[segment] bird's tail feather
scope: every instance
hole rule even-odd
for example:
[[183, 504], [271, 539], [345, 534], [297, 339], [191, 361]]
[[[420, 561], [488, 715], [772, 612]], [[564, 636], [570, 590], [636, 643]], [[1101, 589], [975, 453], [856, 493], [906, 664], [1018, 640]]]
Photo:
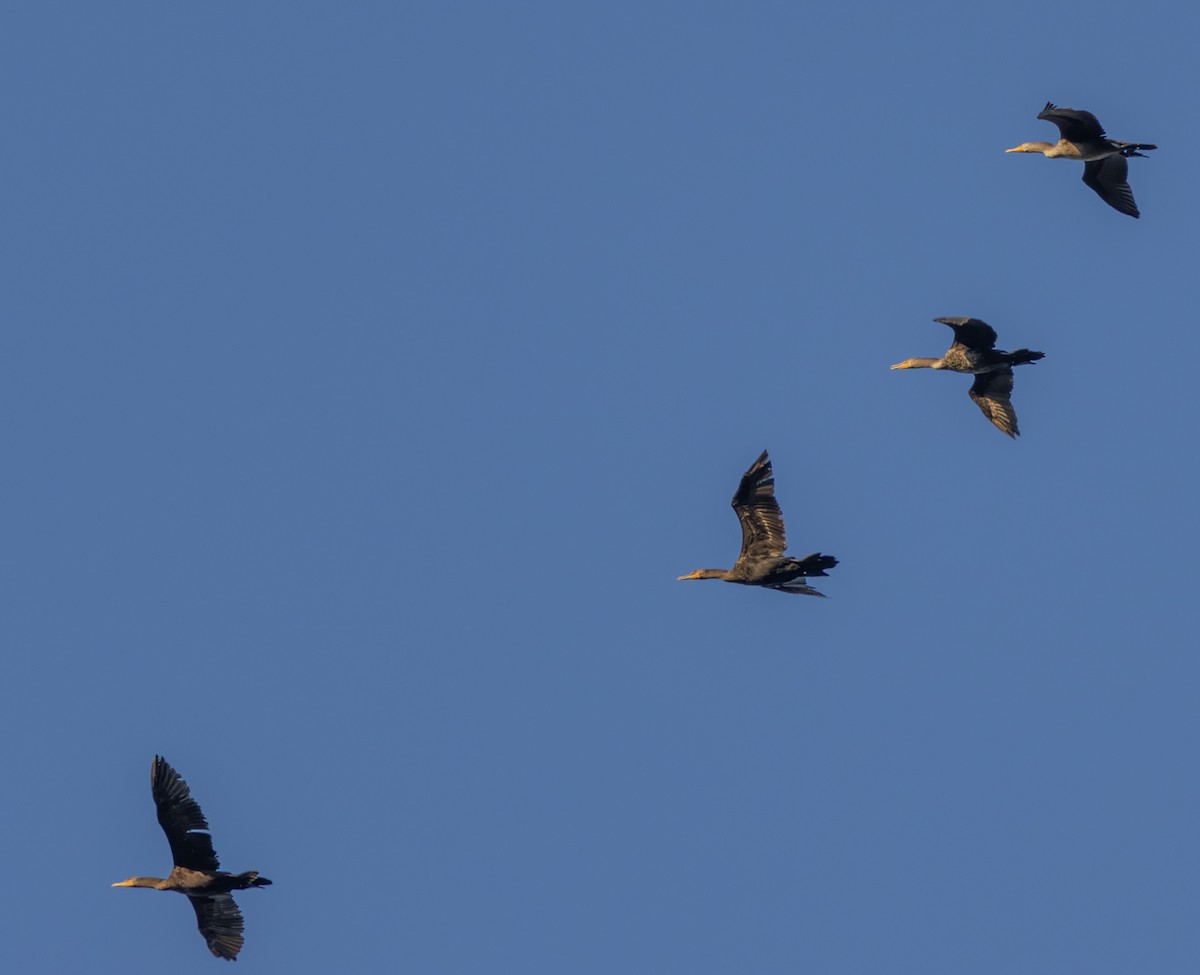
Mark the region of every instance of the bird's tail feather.
[[1011, 353], [1010, 365], [1028, 364], [1044, 358], [1044, 353], [1027, 349], [1018, 349]]
[[1137, 150], [1153, 150], [1158, 148], [1157, 145], [1117, 142], [1121, 155], [1127, 157], [1135, 157], [1148, 158], [1142, 153]]
[[839, 563], [835, 557], [819, 553], [814, 553], [796, 561], [804, 576], [827, 576], [826, 570], [831, 569]]
[[268, 886], [272, 885], [272, 881], [264, 877], [259, 876], [258, 871], [248, 871], [237, 876], [239, 881], [243, 886], [239, 889], [245, 889]]

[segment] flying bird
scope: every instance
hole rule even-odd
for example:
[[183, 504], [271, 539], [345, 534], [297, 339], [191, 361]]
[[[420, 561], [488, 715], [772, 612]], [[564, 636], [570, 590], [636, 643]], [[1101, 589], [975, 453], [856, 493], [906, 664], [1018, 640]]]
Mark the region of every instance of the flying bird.
[[1032, 363], [1045, 357], [1043, 352], [1019, 349], [1011, 353], [993, 349], [997, 338], [995, 330], [985, 322], [972, 318], [935, 318], [935, 322], [947, 325], [954, 330], [954, 342], [942, 358], [911, 358], [893, 365], [890, 369], [928, 368], [974, 374], [975, 380], [969, 391], [969, 396], [996, 427], [1011, 437], [1019, 436], [1017, 417], [1010, 400], [1013, 387], [1013, 366]]
[[206, 819], [184, 780], [163, 758], [156, 756], [152, 766], [152, 792], [159, 822], [165, 833], [172, 852], [174, 867], [166, 879], [135, 876], [111, 886], [118, 887], [142, 887], [179, 892], [187, 896], [196, 914], [198, 926], [213, 956], [235, 961], [243, 943], [244, 920], [231, 895], [232, 891], [267, 886], [273, 882], [252, 871], [236, 874], [221, 871]]
[[1057, 143], [1028, 142], [1004, 151], [1009, 152], [1040, 153], [1049, 158], [1065, 158], [1084, 162], [1083, 182], [1112, 207], [1137, 219], [1140, 215], [1127, 180], [1127, 157], [1146, 157], [1139, 150], [1154, 150], [1156, 145], [1125, 142], [1109, 139], [1095, 116], [1091, 112], [1059, 107], [1048, 101], [1037, 119], [1053, 122], [1059, 129], [1061, 138]]
[[767, 451], [763, 452], [742, 477], [731, 504], [740, 521], [743, 537], [741, 552], [732, 569], [699, 569], [687, 575], [678, 577], [678, 581], [697, 579], [720, 579], [727, 582], [763, 587], [783, 592], [822, 596], [824, 595], [806, 584], [806, 576], [825, 576], [839, 561], [834, 557], [816, 552], [800, 560], [784, 556], [787, 545], [781, 510], [774, 496], [774, 477]]

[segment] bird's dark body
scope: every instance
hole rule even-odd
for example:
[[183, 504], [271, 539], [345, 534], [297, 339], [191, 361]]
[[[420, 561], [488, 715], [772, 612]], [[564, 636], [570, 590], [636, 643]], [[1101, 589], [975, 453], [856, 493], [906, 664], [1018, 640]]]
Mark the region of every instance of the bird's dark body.
[[[817, 553], [802, 559], [783, 557], [755, 562], [740, 568], [736, 566], [731, 570], [725, 581], [749, 585], [777, 588], [786, 587], [790, 584], [803, 583], [807, 576], [828, 576], [826, 570], [834, 567], [838, 562], [835, 558]], [[801, 587], [793, 591], [804, 592]]]
[[252, 871], [236, 874], [220, 871], [214, 872], [189, 870], [181, 867], [175, 867], [171, 872], [163, 889], [172, 890], [185, 894], [200, 893], [207, 895], [243, 890], [272, 885], [272, 881], [266, 878], [260, 877], [258, 871]]

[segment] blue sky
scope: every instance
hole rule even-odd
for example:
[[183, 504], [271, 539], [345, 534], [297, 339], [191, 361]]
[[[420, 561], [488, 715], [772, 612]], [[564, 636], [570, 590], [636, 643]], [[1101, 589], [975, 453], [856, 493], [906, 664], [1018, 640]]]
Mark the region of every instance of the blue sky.
[[[276, 885], [241, 895], [248, 935], [239, 970], [447, 973], [1186, 973], [1200, 955], [1195, 602], [1194, 299], [1196, 240], [1196, 9], [1182, 4], [918, 3], [903, 5], [479, 4], [13, 5], [0, 21], [5, 112], [3, 383], [5, 678], [0, 684], [5, 955], [17, 971], [200, 972], [216, 969], [181, 898], [108, 886], [171, 865], [148, 792], [151, 757], [162, 753], [193, 786], [226, 868], [262, 870]], [[837, 555], [822, 601], [674, 578], [696, 567], [731, 565], [740, 537], [727, 499], [761, 449], [770, 449], [793, 552]], [[1011, 443], [978, 414], [962, 376], [889, 372], [891, 362], [944, 351], [949, 333], [933, 317], [983, 317], [1006, 348], [1035, 347], [1047, 357], [1016, 375], [1022, 439]], [[1055, 132], [1035, 117], [1046, 100], [1095, 112], [1113, 137], [1162, 147], [1129, 167], [1142, 220], [1122, 217], [1081, 184], [1079, 165], [1001, 151]]]

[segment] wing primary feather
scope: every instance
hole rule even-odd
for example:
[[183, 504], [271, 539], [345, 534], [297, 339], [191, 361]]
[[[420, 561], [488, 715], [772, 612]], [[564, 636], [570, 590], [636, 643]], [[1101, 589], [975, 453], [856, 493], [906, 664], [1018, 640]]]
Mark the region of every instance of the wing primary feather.
[[198, 804], [192, 796], [185, 780], [160, 756], [156, 756], [152, 768], [152, 793], [156, 806], [157, 818], [168, 840], [176, 866], [194, 870], [211, 871], [220, 870], [219, 860], [213, 846], [208, 824]]

